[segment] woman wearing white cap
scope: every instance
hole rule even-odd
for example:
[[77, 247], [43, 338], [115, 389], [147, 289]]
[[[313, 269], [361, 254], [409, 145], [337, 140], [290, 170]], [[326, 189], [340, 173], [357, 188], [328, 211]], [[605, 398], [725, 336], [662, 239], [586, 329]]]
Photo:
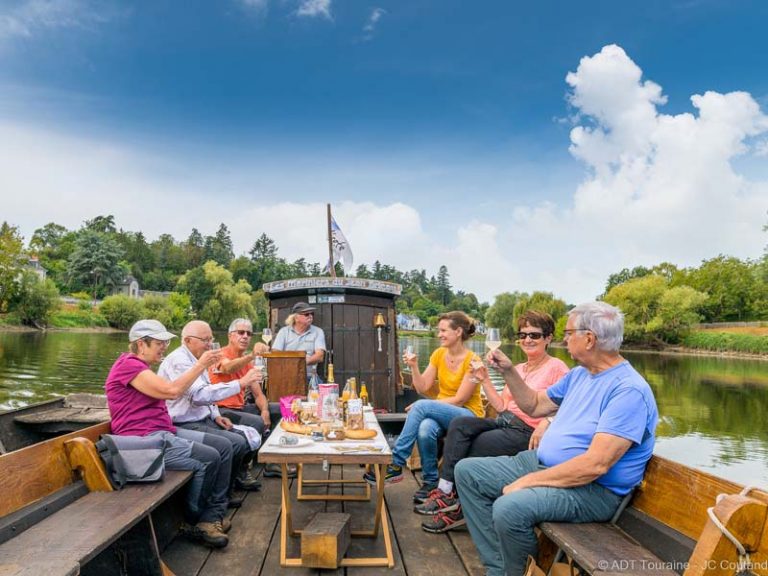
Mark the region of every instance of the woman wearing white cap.
[[233, 446], [226, 440], [212, 435], [176, 428], [172, 423], [165, 401], [179, 396], [209, 367], [220, 361], [221, 351], [206, 351], [191, 368], [173, 381], [168, 381], [155, 374], [150, 367], [162, 360], [170, 340], [175, 337], [157, 320], [146, 319], [135, 323], [129, 332], [130, 352], [121, 354], [112, 367], [105, 382], [106, 394], [111, 417], [111, 430], [113, 434], [138, 436], [163, 435], [166, 446], [164, 459], [166, 468], [172, 470], [193, 470], [193, 476], [187, 495], [189, 525], [183, 530], [187, 535], [211, 547], [222, 547], [228, 544], [229, 521], [223, 519], [227, 508], [227, 495]]

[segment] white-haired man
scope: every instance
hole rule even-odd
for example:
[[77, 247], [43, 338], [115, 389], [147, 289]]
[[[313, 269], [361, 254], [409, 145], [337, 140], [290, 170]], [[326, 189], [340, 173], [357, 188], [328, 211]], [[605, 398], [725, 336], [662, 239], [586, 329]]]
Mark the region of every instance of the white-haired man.
[[[191, 386], [180, 396], [167, 402], [168, 410], [176, 426], [189, 430], [195, 430], [224, 437], [233, 445], [233, 455], [230, 488], [237, 487], [246, 490], [259, 490], [260, 482], [248, 474], [248, 465], [259, 446], [261, 441], [261, 435], [255, 428], [241, 432], [233, 428], [233, 423], [229, 418], [222, 416], [215, 402], [237, 394], [254, 384], [260, 383], [262, 376], [258, 370], [250, 370], [241, 379], [224, 384], [211, 385], [207, 371], [199, 376]], [[182, 345], [166, 357], [159, 367], [158, 375], [170, 380], [189, 369], [210, 347], [213, 340], [212, 330], [206, 322], [195, 320], [186, 324], [182, 330]], [[230, 497], [230, 506], [237, 505], [238, 500]]]
[[570, 310], [565, 330], [565, 339], [570, 355], [580, 364], [547, 390], [535, 391], [525, 385], [509, 359], [498, 350], [488, 353], [487, 361], [500, 370], [519, 407], [532, 417], [557, 416], [543, 436], [538, 448], [507, 457], [471, 458], [460, 461], [455, 470], [457, 488], [470, 532], [489, 576], [523, 575], [528, 555], [536, 556], [538, 543], [533, 528], [541, 522], [599, 522], [609, 520], [622, 500], [641, 480], [653, 450], [658, 413], [653, 393], [645, 380], [618, 352], [623, 336], [623, 314], [616, 308], [604, 302], [589, 302]]

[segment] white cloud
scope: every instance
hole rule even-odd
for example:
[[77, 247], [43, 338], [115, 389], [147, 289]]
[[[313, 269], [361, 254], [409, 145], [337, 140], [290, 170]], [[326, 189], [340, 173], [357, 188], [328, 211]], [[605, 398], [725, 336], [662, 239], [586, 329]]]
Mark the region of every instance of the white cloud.
[[372, 9], [368, 19], [366, 23], [363, 28], [363, 32], [365, 33], [364, 39], [368, 40], [372, 39], [377, 25], [382, 17], [386, 12], [383, 8], [376, 7]]
[[[378, 260], [403, 270], [424, 269], [433, 276], [444, 263], [448, 268], [453, 286], [488, 300], [502, 291], [547, 290], [575, 304], [600, 294], [608, 275], [623, 268], [667, 262], [689, 267], [722, 253], [748, 259], [760, 256], [766, 241], [762, 229], [768, 207], [768, 181], [752, 180], [737, 171], [735, 159], [766, 153], [768, 120], [750, 94], [709, 92], [691, 97], [691, 111], [671, 116], [659, 110], [666, 101], [659, 86], [643, 78], [642, 70], [618, 47], [611, 46], [583, 60], [567, 78], [576, 126], [571, 133], [570, 151], [589, 171], [583, 180], [565, 184], [565, 201], [537, 203], [538, 188], [516, 178], [513, 158], [501, 165], [496, 159], [455, 157], [440, 160], [433, 150], [403, 150], [400, 155], [374, 156], [360, 149], [334, 156], [297, 146], [284, 153], [273, 148], [244, 150], [240, 164], [222, 159], [217, 148], [190, 153], [186, 147], [148, 142], [135, 149], [116, 141], [79, 137], [27, 124], [0, 121], [0, 185], [5, 201], [0, 218], [20, 226], [28, 240], [33, 230], [52, 220], [73, 229], [97, 214], [113, 214], [124, 229], [144, 231], [149, 239], [168, 232], [181, 241], [193, 227], [212, 235], [222, 221], [230, 227], [237, 254], [245, 253], [263, 231], [275, 240], [283, 258], [323, 262], [326, 257], [325, 200], [333, 199], [334, 215], [351, 244], [357, 265]], [[537, 170], [552, 172], [552, 166], [537, 166]], [[489, 204], [494, 210], [480, 217]]]
[[[543, 251], [547, 258], [557, 258], [556, 251], [573, 251], [573, 269], [568, 272], [570, 287], [591, 284], [596, 295], [608, 274], [624, 267], [668, 261], [681, 265], [696, 265], [701, 260], [722, 253], [754, 258], [763, 242], [761, 224], [768, 205], [768, 182], [751, 182], [734, 170], [733, 160], [749, 151], [747, 141], [768, 132], [768, 119], [751, 96], [743, 91], [724, 94], [710, 92], [690, 97], [695, 113], [672, 115], [661, 114], [657, 107], [667, 102], [658, 84], [642, 80], [642, 71], [619, 46], [606, 46], [599, 54], [582, 59], [576, 72], [569, 73], [565, 79], [572, 88], [570, 100], [584, 122], [571, 131], [571, 153], [589, 167], [590, 175], [576, 189], [572, 205], [559, 208], [554, 228], [526, 225], [523, 218], [517, 242], [529, 231], [546, 230], [561, 246], [550, 246]], [[578, 274], [579, 268], [589, 274]]]
[[331, 10], [331, 0], [302, 0], [296, 12], [299, 17], [324, 17], [330, 20], [332, 19]]
[[115, 7], [111, 3], [97, 2], [91, 0], [27, 0], [10, 5], [6, 5], [5, 9], [0, 9], [0, 41], [21, 37], [32, 37], [39, 33], [50, 30], [63, 29], [74, 29], [89, 30], [113, 18], [116, 13]]

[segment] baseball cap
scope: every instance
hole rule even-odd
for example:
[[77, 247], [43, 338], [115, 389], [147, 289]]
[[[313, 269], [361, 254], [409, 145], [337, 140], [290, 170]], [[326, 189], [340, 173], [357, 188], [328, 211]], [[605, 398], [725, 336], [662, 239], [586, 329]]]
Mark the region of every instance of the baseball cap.
[[301, 314], [315, 311], [315, 308], [311, 307], [305, 302], [299, 302], [294, 304], [291, 310], [291, 314]]
[[134, 342], [140, 339], [147, 337], [163, 341], [167, 341], [177, 336], [167, 331], [165, 327], [159, 321], [151, 319], [145, 319], [137, 322], [132, 326], [129, 332], [129, 341]]

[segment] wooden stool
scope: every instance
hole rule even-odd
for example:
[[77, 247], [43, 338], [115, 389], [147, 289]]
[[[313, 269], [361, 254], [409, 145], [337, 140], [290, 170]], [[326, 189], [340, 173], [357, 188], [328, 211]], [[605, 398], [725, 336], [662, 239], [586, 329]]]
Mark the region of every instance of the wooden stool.
[[302, 566], [314, 568], [337, 569], [349, 546], [351, 537], [350, 530], [350, 514], [342, 513], [317, 513], [301, 533], [301, 554]]

